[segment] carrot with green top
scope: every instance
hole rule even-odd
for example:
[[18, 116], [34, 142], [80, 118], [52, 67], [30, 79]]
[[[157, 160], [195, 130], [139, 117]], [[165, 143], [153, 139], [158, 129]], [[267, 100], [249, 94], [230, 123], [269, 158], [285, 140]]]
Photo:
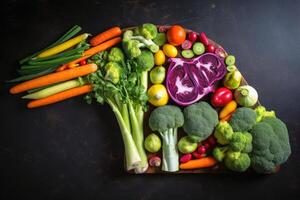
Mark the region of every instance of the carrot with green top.
[[38, 55], [37, 54], [37, 58], [41, 58], [48, 57], [54, 55], [55, 55], [68, 49], [74, 46], [84, 40], [90, 35], [86, 33], [84, 33], [67, 41], [63, 43], [53, 47], [43, 52]]
[[207, 156], [209, 157], [205, 157], [198, 159], [191, 160], [185, 163], [180, 164], [179, 168], [185, 170], [194, 169], [207, 168], [212, 167], [217, 164], [217, 160], [211, 156]]
[[83, 76], [96, 71], [97, 69], [97, 65], [93, 63], [72, 69], [69, 69], [64, 71], [53, 73], [24, 82], [19, 84], [15, 86], [10, 89], [10, 93], [15, 94], [26, 91], [32, 89], [60, 82]]
[[93, 46], [95, 46], [108, 40], [121, 35], [122, 33], [122, 29], [121, 31], [120, 27], [114, 27], [112, 28], [111, 28], [95, 36], [90, 40], [90, 44]]
[[108, 49], [112, 47], [121, 42], [122, 38], [120, 37], [116, 37], [116, 38], [109, 40], [103, 43], [89, 49], [84, 52], [82, 57], [81, 57], [61, 66], [56, 70], [57, 72], [65, 70], [67, 68], [71, 68], [75, 66], [76, 66], [76, 64], [83, 60], [84, 60], [100, 52]]
[[73, 97], [78, 96], [83, 94], [88, 93], [92, 91], [92, 86], [90, 85], [83, 85], [85, 86], [78, 87], [71, 89], [55, 94], [48, 97], [36, 100], [30, 101], [27, 105], [28, 108], [35, 108], [51, 104], [65, 100]]

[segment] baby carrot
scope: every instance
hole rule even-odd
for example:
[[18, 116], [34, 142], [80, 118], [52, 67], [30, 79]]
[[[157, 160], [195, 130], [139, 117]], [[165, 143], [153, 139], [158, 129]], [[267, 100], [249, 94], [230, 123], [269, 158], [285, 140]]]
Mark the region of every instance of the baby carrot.
[[93, 63], [72, 69], [69, 69], [64, 71], [53, 73], [24, 82], [19, 84], [15, 86], [10, 89], [10, 93], [15, 94], [28, 90], [56, 83], [69, 80], [75, 78], [83, 76], [96, 71], [97, 69], [97, 65]]
[[90, 40], [90, 44], [93, 46], [95, 46], [101, 43], [103, 43], [103, 42], [115, 37], [120, 36], [122, 32], [120, 28], [121, 27], [114, 27], [112, 28], [111, 28], [95, 36]]
[[187, 169], [193, 169], [206, 168], [213, 167], [217, 162], [213, 157], [209, 156], [207, 157], [205, 157], [198, 159], [191, 160], [185, 163], [180, 164], [179, 168], [184, 170]]
[[42, 58], [50, 56], [57, 54], [74, 46], [84, 40], [90, 35], [86, 33], [84, 33], [67, 41], [63, 43], [53, 47], [43, 52], [38, 55], [37, 54], [37, 58]]
[[27, 105], [28, 108], [34, 108], [43, 106], [51, 104], [65, 100], [83, 94], [87, 93], [92, 91], [92, 86], [90, 85], [83, 85], [85, 86], [78, 87], [71, 89], [55, 94], [48, 97], [36, 100], [30, 101]]
[[236, 110], [237, 106], [237, 105], [236, 101], [233, 100], [231, 101], [227, 104], [224, 107], [220, 112], [219, 115], [219, 119], [223, 119], [224, 118]]

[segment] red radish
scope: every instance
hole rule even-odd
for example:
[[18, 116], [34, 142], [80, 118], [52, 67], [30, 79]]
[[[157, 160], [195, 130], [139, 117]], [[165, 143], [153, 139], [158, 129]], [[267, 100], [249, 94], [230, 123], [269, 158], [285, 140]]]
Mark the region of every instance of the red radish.
[[167, 30], [171, 27], [167, 26], [159, 26], [159, 32], [167, 32]]
[[192, 42], [188, 40], [185, 40], [181, 45], [182, 49], [186, 49], [184, 50], [189, 49], [192, 47]]
[[199, 40], [205, 45], [207, 46], [209, 43], [208, 39], [205, 33], [203, 32], [201, 32], [199, 36]]
[[210, 144], [208, 142], [204, 142], [204, 144], [203, 144], [206, 149], [209, 149], [210, 148]]
[[161, 161], [160, 157], [156, 156], [151, 156], [153, 157], [150, 157], [149, 161], [149, 165], [153, 167], [159, 167], [161, 165]]
[[87, 61], [86, 63], [86, 60], [83, 60], [79, 62], [80, 66], [85, 65], [86, 65]]
[[208, 141], [213, 147], [216, 143], [216, 139], [213, 135], [208, 138]]
[[211, 44], [209, 44], [208, 46], [207, 44], [206, 51], [210, 53], [214, 53], [215, 51], [215, 46], [214, 46]]
[[220, 57], [223, 58], [227, 57], [226, 56], [226, 55], [225, 51], [221, 48], [216, 48], [214, 53]]
[[199, 159], [205, 156], [205, 154], [201, 154], [196, 151], [195, 150], [192, 154], [194, 158]]
[[198, 148], [198, 152], [199, 154], [203, 154], [206, 153], [206, 149], [205, 146], [199, 146]]
[[193, 43], [194, 42], [196, 41], [198, 36], [197, 37], [197, 33], [193, 32], [190, 32], [188, 35], [189, 40]]
[[183, 154], [185, 155], [181, 156], [180, 161], [180, 163], [185, 163], [191, 160], [192, 159], [192, 155], [190, 154]]

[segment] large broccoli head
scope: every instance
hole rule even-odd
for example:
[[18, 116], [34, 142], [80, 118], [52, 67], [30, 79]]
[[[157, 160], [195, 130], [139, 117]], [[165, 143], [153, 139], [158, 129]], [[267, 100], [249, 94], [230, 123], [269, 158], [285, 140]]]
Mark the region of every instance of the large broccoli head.
[[202, 141], [209, 137], [218, 123], [218, 115], [216, 111], [207, 103], [203, 101], [194, 104], [189, 106], [184, 109], [184, 114], [185, 122], [183, 128], [185, 132], [189, 135], [191, 139], [198, 142]]
[[229, 122], [231, 126], [235, 132], [240, 132], [249, 131], [253, 126], [256, 122], [256, 115], [255, 111], [249, 108], [243, 107], [236, 109]]
[[151, 114], [149, 120], [149, 124], [150, 128], [154, 131], [158, 131], [162, 137], [163, 143], [162, 152], [163, 156], [162, 165], [162, 170], [165, 171], [173, 172], [178, 170], [178, 160], [179, 155], [176, 147], [177, 143], [177, 128], [183, 126], [184, 122], [184, 117], [181, 111], [178, 107], [171, 105], [168, 105], [156, 108]]
[[154, 131], [163, 132], [167, 131], [169, 129], [177, 128], [183, 126], [184, 122], [184, 118], [180, 108], [177, 107], [172, 105], [166, 105], [157, 108], [151, 112], [151, 114], [149, 118], [149, 124], [150, 128]]
[[253, 147], [252, 153], [250, 154], [251, 160], [251, 165], [254, 170], [260, 173], [269, 173], [275, 170], [276, 166], [277, 166], [285, 162], [291, 154], [291, 150], [289, 140], [288, 131], [285, 124], [279, 119], [275, 118], [266, 118], [255, 125], [251, 131], [253, 139], [252, 143]]

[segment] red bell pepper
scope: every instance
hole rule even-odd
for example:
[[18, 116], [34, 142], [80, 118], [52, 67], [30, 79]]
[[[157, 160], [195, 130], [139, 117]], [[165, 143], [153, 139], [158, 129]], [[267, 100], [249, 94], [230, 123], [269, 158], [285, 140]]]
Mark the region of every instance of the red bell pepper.
[[211, 99], [211, 104], [215, 107], [220, 107], [224, 106], [232, 100], [233, 96], [233, 95], [231, 91], [232, 90], [230, 90], [225, 87], [220, 87], [222, 88], [218, 88], [214, 93]]

